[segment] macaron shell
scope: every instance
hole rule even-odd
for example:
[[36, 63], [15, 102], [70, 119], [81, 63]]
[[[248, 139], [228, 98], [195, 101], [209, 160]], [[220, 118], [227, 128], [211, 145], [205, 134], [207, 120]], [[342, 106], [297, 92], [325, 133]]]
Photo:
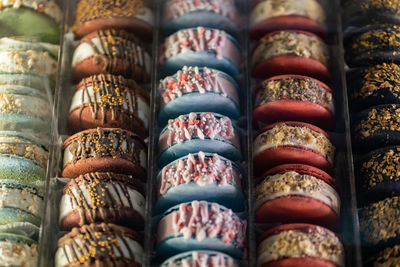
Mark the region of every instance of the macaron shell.
[[5, 155], [0, 155], [0, 179], [5, 179], [16, 180], [29, 183], [34, 183], [38, 181], [44, 181], [46, 177], [46, 169], [42, 167], [37, 163], [31, 160], [15, 156]]
[[44, 14], [42, 14], [32, 9], [24, 7], [15, 8], [11, 7], [0, 10], [0, 23], [3, 25], [0, 29], [0, 36], [27, 36], [32, 37], [38, 40], [38, 41], [51, 43], [58, 44], [60, 39], [60, 26], [50, 17]]
[[301, 75], [309, 76], [323, 81], [331, 81], [331, 76], [330, 72], [326, 66], [316, 59], [303, 57], [288, 54], [286, 55], [281, 55], [272, 57], [263, 61], [255, 66], [252, 71], [252, 76], [259, 79], [263, 79], [278, 75], [288, 74], [286, 73]]
[[41, 218], [34, 215], [26, 211], [14, 208], [6, 208], [2, 207], [4, 208], [0, 208], [0, 225], [5, 225], [18, 222], [23, 223], [23, 222], [32, 224], [39, 227], [41, 223]]
[[337, 267], [339, 266], [329, 261], [318, 258], [310, 257], [302, 257], [300, 258], [290, 258], [274, 261], [269, 262], [261, 265], [263, 267]]

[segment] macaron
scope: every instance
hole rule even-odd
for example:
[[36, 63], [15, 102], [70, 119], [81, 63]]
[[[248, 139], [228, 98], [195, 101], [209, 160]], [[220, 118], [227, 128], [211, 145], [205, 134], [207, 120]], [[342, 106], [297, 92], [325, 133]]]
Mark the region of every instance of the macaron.
[[203, 0], [197, 1], [175, 0], [168, 0], [170, 1], [165, 1], [163, 13], [162, 26], [164, 34], [169, 35], [179, 30], [186, 28], [191, 28], [201, 26], [222, 30], [232, 35], [236, 35], [238, 31], [240, 20], [240, 16], [236, 7], [234, 0]]
[[250, 14], [250, 35], [252, 39], [258, 39], [262, 37], [267, 33], [279, 30], [300, 30], [315, 33], [321, 36], [326, 36], [326, 13], [319, 1], [313, 0], [290, 0], [286, 1], [276, 0], [261, 0], [255, 1]]
[[295, 30], [287, 30], [285, 31], [277, 31], [264, 35], [256, 45], [252, 53], [251, 59], [252, 63], [252, 75], [254, 78], [263, 79], [278, 75], [289, 74], [297, 74], [312, 77], [324, 81], [328, 81], [332, 78], [329, 70], [330, 58], [329, 46], [319, 37], [313, 33]]
[[241, 63], [241, 54], [238, 42], [230, 35], [224, 31], [210, 28], [198, 27], [196, 28], [182, 29], [167, 37], [161, 47], [160, 55], [161, 75], [163, 77], [174, 74], [185, 66], [189, 66], [208, 67], [222, 71], [233, 77], [238, 76]]
[[23, 36], [32, 38], [37, 41], [58, 44], [60, 39], [60, 25], [63, 17], [63, 13], [55, 0], [2, 0], [0, 3], [0, 23], [2, 26], [0, 30], [0, 37], [13, 36]]
[[203, 265], [208, 266], [215, 266], [234, 267], [238, 267], [238, 264], [233, 258], [226, 254], [216, 251], [200, 250], [193, 251], [181, 253], [168, 259], [162, 263], [161, 267], [189, 266], [199, 266]]
[[247, 222], [241, 219], [231, 210], [217, 204], [203, 201], [195, 201], [188, 203], [184, 203], [174, 207], [164, 213], [158, 225], [156, 253], [158, 259], [163, 260], [179, 253], [195, 250], [210, 250], [222, 252], [239, 259], [243, 257], [247, 242], [246, 231]]
[[321, 129], [313, 125], [300, 122], [280, 122], [270, 125], [262, 129], [256, 137], [254, 141], [254, 163], [255, 173], [259, 175], [271, 168], [278, 165], [291, 163], [304, 164], [318, 168], [329, 173], [333, 172], [335, 148], [331, 142], [327, 133]]
[[388, 197], [398, 195], [400, 191], [400, 146], [391, 146], [389, 147], [383, 147], [372, 151], [358, 158], [355, 162], [355, 172], [358, 185], [358, 190], [363, 196], [359, 201], [370, 202], [374, 200], [376, 201]]
[[74, 80], [78, 82], [84, 78], [98, 74], [105, 74], [122, 75], [126, 78], [130, 78], [139, 83], [148, 82], [150, 77], [151, 57], [143, 43], [134, 35], [123, 30], [109, 29], [92, 32], [82, 38], [74, 51], [72, 58], [72, 73]]
[[17, 74], [9, 73], [0, 73], [0, 86], [7, 85], [23, 86], [35, 89], [41, 92], [46, 95], [50, 96], [55, 86], [55, 80], [49, 77], [34, 73], [21, 73]]
[[400, 65], [393, 63], [381, 63], [363, 68], [355, 69], [347, 73], [347, 86], [349, 93], [350, 108], [354, 111], [359, 111], [371, 107], [384, 104], [400, 104]]
[[87, 224], [100, 222], [113, 223], [126, 226], [135, 229], [142, 230], [144, 225], [145, 200], [141, 183], [131, 176], [113, 173], [103, 173], [98, 172], [94, 173], [87, 173], [69, 181], [64, 188], [60, 203], [59, 222], [60, 220], [61, 229], [66, 231], [70, 230], [74, 227], [78, 227]]
[[46, 179], [46, 175], [48, 156], [48, 151], [39, 141], [32, 136], [20, 132], [4, 131], [0, 131], [0, 179], [15, 180], [25, 183], [36, 184], [40, 184]]
[[368, 205], [362, 208], [359, 215], [360, 219], [360, 230], [363, 242], [365, 246], [371, 246], [376, 247], [384, 245], [398, 244], [400, 236], [400, 197], [394, 196], [382, 200]]
[[44, 210], [44, 195], [43, 188], [40, 188], [33, 185], [15, 180], [0, 179], [0, 225], [7, 225], [11, 226], [17, 223], [21, 223], [23, 222], [32, 224], [36, 226], [40, 226], [42, 214]]
[[140, 238], [138, 234], [128, 228], [111, 224], [100, 223], [102, 224], [95, 224], [85, 225], [79, 228], [74, 228], [68, 233], [58, 240], [57, 249], [55, 256], [55, 267], [76, 266], [105, 266], [109, 265], [116, 266], [127, 266], [138, 267], [143, 265], [144, 253]]
[[393, 245], [395, 246], [390, 246], [385, 248], [381, 250], [376, 254], [372, 256], [367, 256], [364, 265], [368, 267], [383, 266], [396, 266], [400, 265], [400, 245]]
[[336, 267], [345, 266], [344, 257], [344, 249], [342, 244], [338, 237], [331, 231], [323, 227], [309, 224], [287, 224], [271, 228], [262, 235], [258, 247], [258, 266], [269, 267], [282, 267], [286, 266], [309, 267], [315, 266], [324, 267]]
[[159, 114], [159, 124], [164, 125], [168, 122], [168, 119], [173, 119], [182, 114], [186, 114], [192, 112], [215, 112], [237, 120], [240, 116], [240, 110], [239, 87], [236, 81], [230, 76], [223, 72], [205, 67], [191, 67], [185, 66], [172, 76], [168, 76], [160, 81], [159, 87], [161, 107]]
[[2, 266], [37, 266], [38, 258], [38, 246], [37, 242], [31, 239], [21, 235], [12, 234], [8, 233], [0, 233], [0, 257]]
[[148, 92], [143, 89], [133, 80], [123, 78], [122, 76], [106, 75], [101, 74], [91, 76], [82, 80], [77, 86], [71, 101], [70, 112], [68, 119], [68, 127], [71, 132], [77, 132], [88, 129], [98, 127], [121, 128], [134, 131], [144, 138], [148, 135], [148, 122], [150, 114], [150, 102]]
[[73, 135], [66, 140], [63, 147], [64, 153], [62, 176], [68, 178], [75, 178], [81, 175], [92, 172], [113, 172], [132, 175], [136, 178], [140, 179], [144, 179], [146, 170], [147, 150], [145, 143], [139, 136], [132, 132], [118, 128], [99, 128], [86, 130]]
[[88, 34], [99, 30], [112, 29], [124, 29], [134, 34], [147, 41], [151, 41], [153, 33], [154, 15], [151, 7], [146, 4], [149, 1], [139, 0], [124, 0], [120, 1], [108, 0], [80, 0], [77, 5], [75, 16], [75, 22], [73, 26], [74, 33], [77, 39], [79, 39]]
[[272, 77], [264, 81], [259, 85], [255, 94], [253, 117], [253, 122], [257, 124], [268, 124], [280, 121], [301, 121], [310, 123], [326, 129], [332, 129], [335, 124], [335, 114], [334, 99], [332, 91], [327, 85], [315, 79], [309, 77], [297, 75], [281, 75]]
[[356, 114], [351, 117], [352, 127], [352, 137], [354, 148], [359, 152], [371, 151], [380, 147], [400, 144], [400, 104], [388, 104], [386, 105], [379, 105], [362, 111]]
[[245, 199], [242, 190], [242, 175], [238, 166], [229, 160], [216, 154], [200, 152], [194, 154], [190, 154], [172, 162], [163, 168], [158, 175], [157, 179], [158, 183], [158, 197], [155, 210], [159, 214], [174, 206], [184, 202], [189, 202], [195, 200], [203, 200], [218, 203], [237, 212], [244, 210]]
[[233, 122], [228, 117], [208, 112], [202, 113], [191, 113], [186, 115], [182, 115], [173, 120], [169, 120], [168, 125], [164, 128], [160, 134], [158, 144], [159, 157], [158, 158], [158, 165], [162, 167], [171, 162], [190, 153], [195, 153], [201, 151], [208, 153], [216, 153], [232, 161], [238, 161], [241, 159], [240, 142], [240, 138]]
[[373, 65], [387, 62], [400, 63], [400, 53], [398, 53], [400, 42], [400, 26], [388, 24], [378, 24], [376, 25], [369, 25], [358, 28], [353, 28], [345, 34], [344, 42], [346, 63], [351, 67], [360, 67]]
[[257, 222], [268, 223], [291, 223], [296, 222], [311, 223], [321, 225], [334, 229], [339, 225], [340, 203], [340, 199], [336, 182], [330, 175], [323, 171], [311, 166], [299, 164], [284, 164], [273, 168], [264, 173], [255, 188], [254, 193], [255, 197], [256, 217]]

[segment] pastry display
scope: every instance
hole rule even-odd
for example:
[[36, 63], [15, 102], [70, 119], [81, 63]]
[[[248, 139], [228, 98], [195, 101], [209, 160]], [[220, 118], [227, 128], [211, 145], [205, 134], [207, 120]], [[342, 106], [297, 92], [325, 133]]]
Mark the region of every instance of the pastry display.
[[236, 211], [240, 211], [244, 210], [244, 196], [242, 190], [242, 176], [241, 171], [235, 163], [217, 154], [199, 152], [195, 154], [190, 154], [174, 161], [163, 168], [158, 175], [158, 199], [155, 208], [156, 212], [160, 213], [178, 204], [195, 200], [203, 200], [211, 202], [216, 202]]
[[164, 34], [169, 35], [179, 30], [187, 28], [191, 28], [199, 26], [222, 30], [231, 34], [232, 35], [237, 35], [237, 27], [239, 27], [240, 17], [235, 4], [234, 0], [169, 0], [165, 2], [162, 21], [162, 26]]
[[259, 85], [255, 94], [253, 117], [254, 123], [272, 123], [280, 121], [301, 121], [310, 123], [325, 128], [332, 129], [335, 122], [335, 115], [334, 99], [332, 91], [327, 85], [315, 79], [308, 77], [296, 75], [282, 75], [272, 77], [264, 81]]
[[158, 225], [157, 232], [157, 241], [156, 252], [159, 259], [165, 259], [179, 253], [194, 250], [214, 250], [223, 252], [235, 258], [242, 258], [244, 252], [246, 241], [246, 221], [242, 220], [229, 209], [215, 203], [211, 203], [203, 201], [195, 201], [188, 203], [183, 203], [171, 209], [164, 213]]
[[307, 224], [287, 224], [272, 228], [267, 231], [261, 236], [258, 248], [258, 266], [269, 267], [276, 266], [280, 267], [287, 266], [324, 266], [335, 267], [344, 266], [344, 249], [342, 243], [334, 233], [329, 230], [319, 226]]
[[221, 71], [204, 67], [203, 68], [197, 67], [185, 66], [172, 76], [168, 76], [161, 81], [158, 89], [161, 95], [160, 102], [161, 109], [158, 116], [159, 124], [166, 124], [169, 119], [174, 119], [180, 115], [192, 112], [214, 112], [235, 119], [240, 117], [239, 85], [232, 77]]
[[160, 52], [161, 76], [173, 75], [185, 66], [208, 67], [222, 71], [233, 77], [237, 76], [240, 70], [241, 60], [240, 48], [238, 42], [229, 34], [221, 30], [202, 27], [196, 27], [198, 28], [183, 29], [176, 32], [165, 39]]
[[280, 223], [303, 222], [312, 223], [329, 227], [334, 228], [338, 226], [340, 210], [340, 198], [337, 192], [337, 186], [335, 181], [330, 175], [323, 171], [311, 166], [298, 164], [285, 164], [273, 168], [264, 173], [255, 188], [254, 192], [255, 196], [256, 218], [258, 222], [272, 223], [275, 222]]
[[295, 74], [309, 76], [324, 81], [329, 81], [331, 77], [329, 69], [330, 59], [329, 48], [321, 38], [314, 34], [309, 32], [290, 30], [284, 31], [277, 31], [267, 34], [259, 40], [252, 53], [251, 59], [252, 63], [252, 76], [259, 79], [265, 79], [276, 75]]

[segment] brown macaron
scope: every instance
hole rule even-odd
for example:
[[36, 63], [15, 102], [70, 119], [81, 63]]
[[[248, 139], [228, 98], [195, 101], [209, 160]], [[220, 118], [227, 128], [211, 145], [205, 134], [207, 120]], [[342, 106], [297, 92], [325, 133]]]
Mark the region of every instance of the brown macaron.
[[144, 179], [146, 171], [147, 151], [145, 143], [139, 136], [132, 132], [118, 128], [102, 128], [98, 127], [97, 129], [91, 129], [80, 132], [73, 135], [66, 140], [63, 147], [64, 153], [64, 160], [62, 176], [68, 178], [75, 178], [80, 175], [92, 172], [113, 172], [133, 175], [135, 178]]
[[134, 81], [129, 79], [125, 79], [121, 76], [107, 75], [99, 74], [101, 75], [94, 75], [84, 79], [77, 85], [76, 90], [71, 102], [70, 113], [68, 119], [69, 130], [74, 133], [84, 130], [97, 127], [118, 128], [126, 129], [132, 131], [145, 138], [148, 134], [148, 119], [150, 111], [149, 94]]
[[126, 78], [131, 78], [139, 83], [148, 82], [150, 77], [151, 59], [150, 55], [146, 50], [141, 41], [134, 35], [122, 30], [108, 29], [110, 30], [101, 30], [90, 33], [81, 39], [74, 52], [72, 59], [72, 72], [74, 80], [78, 82], [82, 79], [97, 74], [107, 74], [122, 75]]
[[117, 29], [124, 29], [134, 34], [147, 41], [151, 41], [153, 32], [154, 15], [149, 5], [143, 0], [121, 0], [117, 1], [111, 0], [80, 0], [77, 6], [75, 16], [75, 23], [73, 27], [75, 35], [78, 39], [94, 31], [108, 29], [112, 28]]
[[59, 267], [74, 266], [88, 267], [103, 266], [112, 266], [121, 267], [125, 266], [140, 267], [143, 263], [143, 256], [144, 252], [139, 235], [134, 231], [128, 228], [111, 224], [102, 223], [96, 224], [85, 225], [79, 228], [74, 228], [68, 233], [58, 240], [57, 249], [55, 257], [55, 266]]
[[61, 229], [66, 231], [87, 224], [99, 222], [114, 223], [139, 230], [143, 229], [144, 225], [144, 215], [145, 199], [143, 195], [143, 188], [142, 184], [131, 176], [113, 173], [88, 173], [71, 180], [64, 188], [62, 197], [60, 203], [60, 224]]

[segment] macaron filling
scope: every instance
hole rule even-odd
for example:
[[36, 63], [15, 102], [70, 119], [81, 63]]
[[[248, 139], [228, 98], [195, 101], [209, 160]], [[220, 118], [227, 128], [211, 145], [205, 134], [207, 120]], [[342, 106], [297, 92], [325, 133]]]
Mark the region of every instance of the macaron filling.
[[252, 60], [253, 66], [256, 66], [262, 62], [271, 58], [284, 55], [290, 55], [298, 57], [309, 58], [319, 61], [325, 66], [328, 67], [329, 63], [329, 51], [328, 47], [321, 39], [316, 36], [293, 31], [281, 31], [267, 35], [261, 39], [259, 44], [255, 49], [252, 56]]
[[301, 174], [294, 171], [290, 171], [283, 174], [277, 174], [269, 176], [255, 187], [256, 205], [256, 209], [262, 206], [266, 201], [286, 196], [295, 195], [303, 196], [313, 198], [318, 200], [330, 207], [338, 214], [340, 213], [340, 197], [334, 188], [322, 180], [310, 175]]
[[84, 108], [89, 107], [92, 115], [92, 119], [99, 119], [98, 116], [100, 110], [101, 122], [106, 123], [106, 112], [111, 110], [111, 120], [115, 120], [118, 119], [117, 112], [121, 111], [130, 114], [130, 116], [139, 118], [147, 130], [148, 126], [148, 120], [150, 109], [147, 99], [136, 92], [136, 89], [129, 88], [123, 84], [119, 83], [116, 79], [112, 81], [108, 81], [104, 79], [100, 80], [97, 80], [93, 77], [88, 84], [85, 80], [82, 82], [83, 87], [77, 89], [71, 101], [70, 112], [72, 112], [76, 109], [80, 109], [80, 116]]
[[253, 26], [267, 19], [275, 17], [284, 16], [299, 16], [306, 17], [316, 22], [321, 25], [324, 25], [326, 18], [324, 10], [321, 5], [317, 1], [313, 0], [288, 0], [284, 1], [280, 0], [263, 0], [258, 3], [253, 9], [250, 16], [250, 24]]
[[163, 104], [167, 104], [186, 94], [193, 93], [198, 93], [203, 94], [207, 92], [212, 92], [230, 98], [239, 106], [239, 101], [237, 89], [233, 83], [233, 79], [226, 74], [217, 70], [205, 67], [203, 68], [187, 66], [184, 66], [183, 69], [178, 71], [176, 75], [167, 77], [160, 82], [159, 90], [163, 100]]
[[[106, 211], [111, 211], [114, 217], [120, 216], [117, 214], [119, 209], [130, 209], [135, 211], [144, 217], [145, 198], [143, 196], [134, 186], [117, 178], [113, 179], [111, 175], [105, 174], [107, 178], [100, 175], [92, 174], [88, 174], [84, 176], [69, 182], [64, 189], [60, 204], [60, 215], [59, 219], [61, 223], [68, 214], [75, 211], [78, 211], [80, 215], [80, 220], [79, 225], [95, 222], [97, 213], [104, 218]], [[89, 216], [89, 221], [88, 223], [85, 216]]]
[[179, 159], [171, 164], [165, 166], [162, 170], [159, 185], [159, 195], [164, 195], [173, 187], [178, 186], [182, 184], [195, 183], [200, 186], [216, 183], [218, 186], [223, 187], [227, 185], [235, 185], [241, 189], [241, 174], [233, 166], [231, 161], [222, 158], [216, 154], [207, 157], [204, 152], [200, 152], [196, 155], [190, 154], [187, 157]]
[[212, 266], [233, 267], [238, 266], [231, 257], [225, 254], [214, 251], [192, 251], [185, 253], [179, 254], [165, 261], [161, 266], [164, 267], [174, 267], [195, 266]]
[[269, 129], [257, 136], [254, 142], [254, 156], [256, 156], [263, 151], [270, 148], [275, 148], [281, 146], [295, 146], [304, 147], [318, 152], [325, 156], [329, 163], [333, 164], [335, 149], [328, 137], [321, 133], [304, 126], [291, 126], [291, 125], [282, 123], [274, 126], [273, 128]]
[[262, 241], [258, 247], [258, 266], [262, 266], [262, 264], [288, 258], [299, 258], [310, 257], [319, 258], [334, 263], [339, 266], [344, 266], [344, 249], [338, 237], [334, 233], [317, 226], [313, 229], [303, 230], [291, 230], [283, 231], [268, 237]]
[[307, 101], [321, 105], [334, 112], [333, 94], [315, 80], [307, 77], [286, 77], [284, 78], [270, 79], [265, 81], [257, 92], [255, 100], [255, 106], [257, 107], [269, 102], [286, 99], [300, 101]]
[[232, 61], [236, 66], [240, 66], [240, 52], [233, 38], [223, 31], [216, 29], [210, 29], [202, 27], [195, 28], [180, 30], [166, 38], [162, 48], [160, 62], [163, 63], [167, 60], [180, 54], [191, 52], [199, 53], [202, 52], [210, 52], [215, 54], [217, 59], [220, 60], [226, 58]]
[[37, 266], [38, 255], [37, 244], [33, 241], [29, 239], [24, 240], [25, 238], [20, 240], [14, 239], [14, 236], [10, 235], [9, 237], [6, 235], [4, 239], [0, 241], [0, 261], [3, 266]]

